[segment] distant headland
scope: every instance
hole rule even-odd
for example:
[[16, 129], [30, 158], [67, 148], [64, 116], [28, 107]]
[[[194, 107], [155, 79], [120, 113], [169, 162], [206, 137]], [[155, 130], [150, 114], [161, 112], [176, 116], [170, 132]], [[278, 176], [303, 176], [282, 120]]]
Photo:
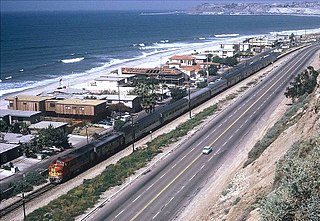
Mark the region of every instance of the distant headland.
[[173, 14], [180, 14], [203, 15], [292, 15], [315, 16], [320, 16], [320, 2], [313, 1], [315, 2], [303, 2], [281, 3], [227, 3], [229, 4], [221, 3], [205, 3], [198, 5], [194, 7], [189, 10], [183, 11], [164, 12], [158, 13], [159, 12], [151, 13], [141, 13], [141, 15], [150, 15]]

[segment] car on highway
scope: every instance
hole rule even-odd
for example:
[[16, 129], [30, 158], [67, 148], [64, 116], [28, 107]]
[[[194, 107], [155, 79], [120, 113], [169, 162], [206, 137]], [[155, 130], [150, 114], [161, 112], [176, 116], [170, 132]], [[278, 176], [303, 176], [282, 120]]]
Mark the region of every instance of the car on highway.
[[212, 147], [210, 146], [205, 146], [202, 151], [203, 154], [210, 154], [212, 151]]

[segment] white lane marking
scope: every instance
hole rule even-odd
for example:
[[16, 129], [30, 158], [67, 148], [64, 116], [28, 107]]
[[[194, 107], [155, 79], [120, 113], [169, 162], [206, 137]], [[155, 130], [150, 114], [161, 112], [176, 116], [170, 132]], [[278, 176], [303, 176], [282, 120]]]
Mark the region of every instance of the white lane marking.
[[116, 218], [126, 210], [124, 209], [119, 213], [114, 217]]
[[135, 198], [132, 202], [134, 202], [142, 196], [140, 194], [139, 196]]
[[194, 146], [187, 154], [187, 155], [191, 153], [195, 148]]
[[[146, 190], [148, 190], [156, 183], [153, 183], [153, 184], [149, 186]], [[159, 179], [158, 178], [158, 180], [159, 180]], [[157, 181], [156, 180], [156, 182], [157, 182]]]
[[170, 168], [174, 168], [177, 164], [175, 164]]
[[203, 169], [205, 165], [201, 165], [203, 166], [199, 169], [202, 170]]
[[159, 179], [162, 179], [166, 174], [165, 172]]
[[191, 180], [197, 175], [195, 174], [189, 179]]
[[171, 202], [174, 198], [173, 196], [168, 202], [167, 204]]
[[161, 211], [160, 211], [154, 216], [153, 217], [152, 219], [155, 219]]

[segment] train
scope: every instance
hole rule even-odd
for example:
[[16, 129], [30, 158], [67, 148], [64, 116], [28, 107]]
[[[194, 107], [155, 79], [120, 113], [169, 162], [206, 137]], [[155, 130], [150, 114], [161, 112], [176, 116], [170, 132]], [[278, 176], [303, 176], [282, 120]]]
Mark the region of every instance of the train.
[[276, 61], [279, 55], [280, 54], [272, 50], [268, 50], [238, 65], [229, 71], [222, 74], [220, 78], [216, 79], [214, 82], [210, 82], [207, 87], [201, 89], [175, 102], [159, 107], [154, 111], [146, 116], [139, 118], [132, 124], [126, 124], [118, 130], [103, 136], [94, 141], [75, 150], [51, 162], [48, 169], [48, 178], [51, 183], [62, 183], [94, 165], [108, 158], [122, 150], [133, 142], [147, 135], [151, 132], [206, 101], [230, 87], [236, 84], [254, 73]]

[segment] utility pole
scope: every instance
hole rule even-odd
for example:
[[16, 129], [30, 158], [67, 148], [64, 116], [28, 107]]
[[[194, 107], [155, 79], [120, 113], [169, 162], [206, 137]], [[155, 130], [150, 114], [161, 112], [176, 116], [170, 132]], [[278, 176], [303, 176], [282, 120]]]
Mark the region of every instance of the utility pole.
[[120, 117], [121, 119], [121, 114], [120, 101], [121, 101], [120, 96], [120, 87], [119, 78], [117, 83], [118, 89], [118, 109]]
[[189, 97], [188, 101], [189, 113], [190, 120], [192, 118], [191, 113], [191, 105], [190, 90], [190, 86], [191, 86], [190, 82], [190, 78], [189, 77], [188, 91], [188, 99]]
[[134, 125], [134, 121], [132, 113], [131, 114], [131, 121], [132, 135], [132, 150], [134, 153], [135, 149], [134, 145], [135, 141], [135, 134]]
[[209, 75], [208, 64], [209, 54], [207, 54], [207, 58], [206, 71], [207, 77], [207, 81], [208, 83]]
[[23, 174], [22, 185], [22, 199], [23, 213], [24, 219], [22, 220], [26, 221], [26, 217], [25, 204], [24, 188], [25, 175], [26, 174]]

